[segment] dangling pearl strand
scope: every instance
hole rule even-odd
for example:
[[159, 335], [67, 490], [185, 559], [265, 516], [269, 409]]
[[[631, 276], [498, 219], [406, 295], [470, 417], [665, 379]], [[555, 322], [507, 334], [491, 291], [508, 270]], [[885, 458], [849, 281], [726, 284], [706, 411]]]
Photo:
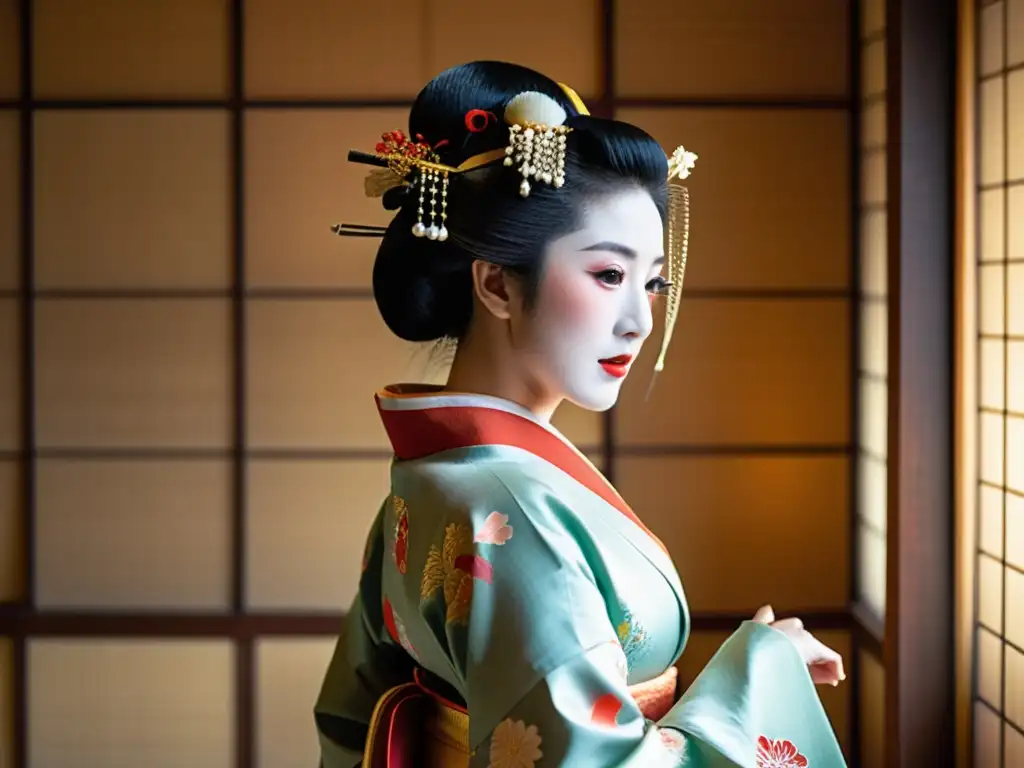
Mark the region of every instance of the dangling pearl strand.
[[520, 187], [520, 195], [527, 198], [531, 191], [530, 177], [537, 182], [543, 182], [559, 188], [564, 184], [565, 157], [567, 142], [566, 138], [567, 128], [563, 126], [548, 127], [538, 126], [524, 128], [514, 123], [510, 128], [510, 142], [505, 151], [504, 165], [510, 167], [518, 163], [518, 169], [523, 177]]
[[[447, 203], [448, 173], [428, 169], [420, 172], [418, 177], [419, 197], [417, 212], [417, 221], [412, 228], [412, 233], [417, 237], [426, 237], [431, 240], [442, 241], [448, 240], [449, 232], [445, 225], [447, 217]], [[428, 182], [430, 186], [430, 199], [429, 226], [423, 223], [423, 218], [425, 211], [425, 197]], [[437, 196], [439, 181], [441, 185], [440, 213], [437, 209], [438, 205]], [[437, 224], [438, 217], [441, 223]]]
[[424, 172], [420, 171], [416, 182], [419, 187], [419, 197], [417, 213], [417, 221], [412, 228], [412, 233], [417, 237], [424, 237], [427, 233], [427, 229], [422, 220], [424, 209], [425, 181], [426, 177]]
[[446, 170], [442, 175], [442, 185], [441, 208], [440, 219], [441, 217], [441, 225], [438, 232], [438, 240], [444, 242], [448, 237], [449, 233], [445, 224], [447, 217], [447, 193], [449, 178], [448, 173]]

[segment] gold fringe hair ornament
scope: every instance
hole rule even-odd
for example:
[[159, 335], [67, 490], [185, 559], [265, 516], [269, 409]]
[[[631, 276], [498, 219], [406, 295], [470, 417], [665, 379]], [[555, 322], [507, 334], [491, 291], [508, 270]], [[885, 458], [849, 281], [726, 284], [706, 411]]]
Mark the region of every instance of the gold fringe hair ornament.
[[[349, 161], [377, 166], [365, 179], [364, 190], [369, 197], [380, 197], [394, 187], [409, 186], [409, 193], [417, 193], [417, 218], [411, 229], [415, 236], [442, 242], [448, 238], [447, 190], [450, 176], [470, 171], [501, 160], [506, 167], [515, 167], [522, 178], [519, 189], [521, 196], [528, 197], [535, 184], [544, 183], [556, 189], [564, 185], [567, 136], [573, 130], [565, 124], [567, 113], [553, 98], [537, 92], [524, 92], [513, 98], [504, 110], [503, 120], [509, 127], [509, 141], [507, 147], [472, 156], [456, 167], [440, 163], [437, 151], [444, 143], [432, 146], [419, 136], [409, 139], [401, 130], [384, 133], [373, 154], [352, 150], [348, 156]], [[678, 314], [687, 259], [689, 235], [689, 193], [682, 181], [688, 178], [698, 156], [680, 146], [669, 156], [668, 169], [669, 194], [665, 242], [669, 288], [665, 311], [665, 325], [660, 351], [654, 367], [654, 375], [662, 371]], [[386, 227], [337, 224], [331, 230], [340, 236], [381, 237]], [[481, 110], [472, 110], [466, 117], [467, 130], [482, 130], [477, 120], [482, 117], [485, 126], [491, 115]], [[577, 93], [564, 84], [559, 84], [579, 114], [590, 115]]]

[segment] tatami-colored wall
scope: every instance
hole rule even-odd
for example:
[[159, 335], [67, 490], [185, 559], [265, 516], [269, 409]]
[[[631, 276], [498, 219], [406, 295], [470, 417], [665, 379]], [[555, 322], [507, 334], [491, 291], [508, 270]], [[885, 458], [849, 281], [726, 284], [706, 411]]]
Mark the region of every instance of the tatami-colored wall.
[[[361, 194], [363, 169], [345, 163], [348, 148], [371, 148], [382, 131], [400, 127], [415, 92], [441, 68], [472, 58], [504, 58], [532, 65], [575, 87], [584, 98], [648, 129], [670, 149], [681, 142], [701, 155], [692, 180], [693, 226], [686, 296], [667, 370], [646, 402], [648, 350], [611, 418], [565, 409], [557, 422], [610, 473], [633, 507], [670, 546], [685, 580], [698, 628], [681, 668], [691, 677], [734, 623], [766, 601], [832, 627], [821, 636], [850, 658], [852, 646], [844, 616], [851, 596], [854, 328], [850, 11], [846, 2], [740, 0], [729, 3], [655, 0], [482, 3], [465, 0], [395, 0], [391, 3], [257, 0], [0, 0], [0, 602], [0, 702], [0, 766], [11, 766], [16, 742], [32, 767], [289, 768], [316, 764], [311, 708], [342, 611], [356, 589], [362, 538], [386, 488], [388, 453], [371, 394], [386, 382], [444, 375], [424, 351], [393, 340], [377, 315], [368, 287], [374, 242], [332, 237], [333, 222], [384, 223], [387, 214]], [[849, 686], [822, 693], [844, 742], [850, 734]]]

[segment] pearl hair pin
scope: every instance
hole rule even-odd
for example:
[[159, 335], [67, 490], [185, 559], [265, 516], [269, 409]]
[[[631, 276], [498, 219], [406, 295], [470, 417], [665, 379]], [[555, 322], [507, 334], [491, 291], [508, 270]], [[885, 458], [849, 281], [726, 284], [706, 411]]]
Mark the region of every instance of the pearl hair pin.
[[[417, 212], [417, 221], [412, 228], [413, 235], [417, 237], [426, 237], [431, 240], [443, 241], [447, 240], [449, 233], [445, 225], [447, 217], [447, 208], [448, 172], [429, 168], [420, 169], [416, 185], [419, 190], [419, 196]], [[429, 226], [423, 223], [425, 195], [429, 183], [430, 198]], [[440, 212], [437, 209], [437, 195], [439, 182], [441, 186]]]
[[[528, 90], [513, 97], [503, 111], [502, 120], [510, 129], [506, 147], [475, 154], [455, 167], [441, 163], [437, 151], [449, 143], [445, 138], [432, 145], [422, 136], [406, 137], [402, 130], [383, 133], [374, 154], [353, 150], [347, 154], [350, 161], [376, 166], [364, 182], [364, 191], [371, 197], [387, 197], [396, 186], [404, 188], [402, 196], [408, 195], [407, 202], [387, 207], [391, 210], [412, 202], [412, 194], [417, 194], [416, 220], [411, 229], [413, 236], [443, 243], [451, 236], [447, 227], [448, 187], [450, 175], [464, 173], [501, 161], [506, 168], [515, 167], [520, 176], [519, 193], [524, 199], [530, 195], [534, 184], [545, 183], [556, 189], [564, 187], [567, 137], [573, 129], [565, 125], [568, 114], [558, 101], [543, 93]], [[665, 327], [654, 371], [655, 376], [663, 369], [681, 301], [689, 245], [690, 211], [689, 193], [682, 182], [690, 177], [698, 155], [680, 146], [667, 157], [668, 206], [666, 228], [666, 256], [670, 289], [666, 297]], [[470, 134], [485, 134], [496, 121], [495, 114], [484, 109], [473, 109], [465, 114], [465, 128]], [[384, 227], [337, 223], [331, 229], [337, 235], [355, 237], [382, 237], [388, 230]], [[563, 84], [559, 85], [578, 115], [590, 115], [575, 91]]]
[[509, 168], [516, 164], [523, 178], [519, 190], [521, 196], [528, 197], [531, 191], [530, 179], [560, 188], [565, 183], [565, 158], [567, 142], [566, 135], [572, 130], [564, 125], [567, 116], [565, 111], [553, 98], [538, 92], [524, 92], [513, 98], [505, 109], [504, 118], [510, 129], [510, 139], [505, 151], [504, 165]]

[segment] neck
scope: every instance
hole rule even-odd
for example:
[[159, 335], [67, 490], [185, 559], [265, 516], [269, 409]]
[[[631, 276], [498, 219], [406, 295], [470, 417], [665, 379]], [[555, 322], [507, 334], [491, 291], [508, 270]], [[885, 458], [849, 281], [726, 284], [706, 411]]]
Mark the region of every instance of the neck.
[[487, 395], [513, 402], [529, 410], [540, 422], [549, 423], [561, 400], [546, 394], [540, 385], [525, 375], [525, 368], [509, 346], [507, 333], [484, 333], [478, 327], [472, 330], [459, 342], [445, 388], [449, 391]]

